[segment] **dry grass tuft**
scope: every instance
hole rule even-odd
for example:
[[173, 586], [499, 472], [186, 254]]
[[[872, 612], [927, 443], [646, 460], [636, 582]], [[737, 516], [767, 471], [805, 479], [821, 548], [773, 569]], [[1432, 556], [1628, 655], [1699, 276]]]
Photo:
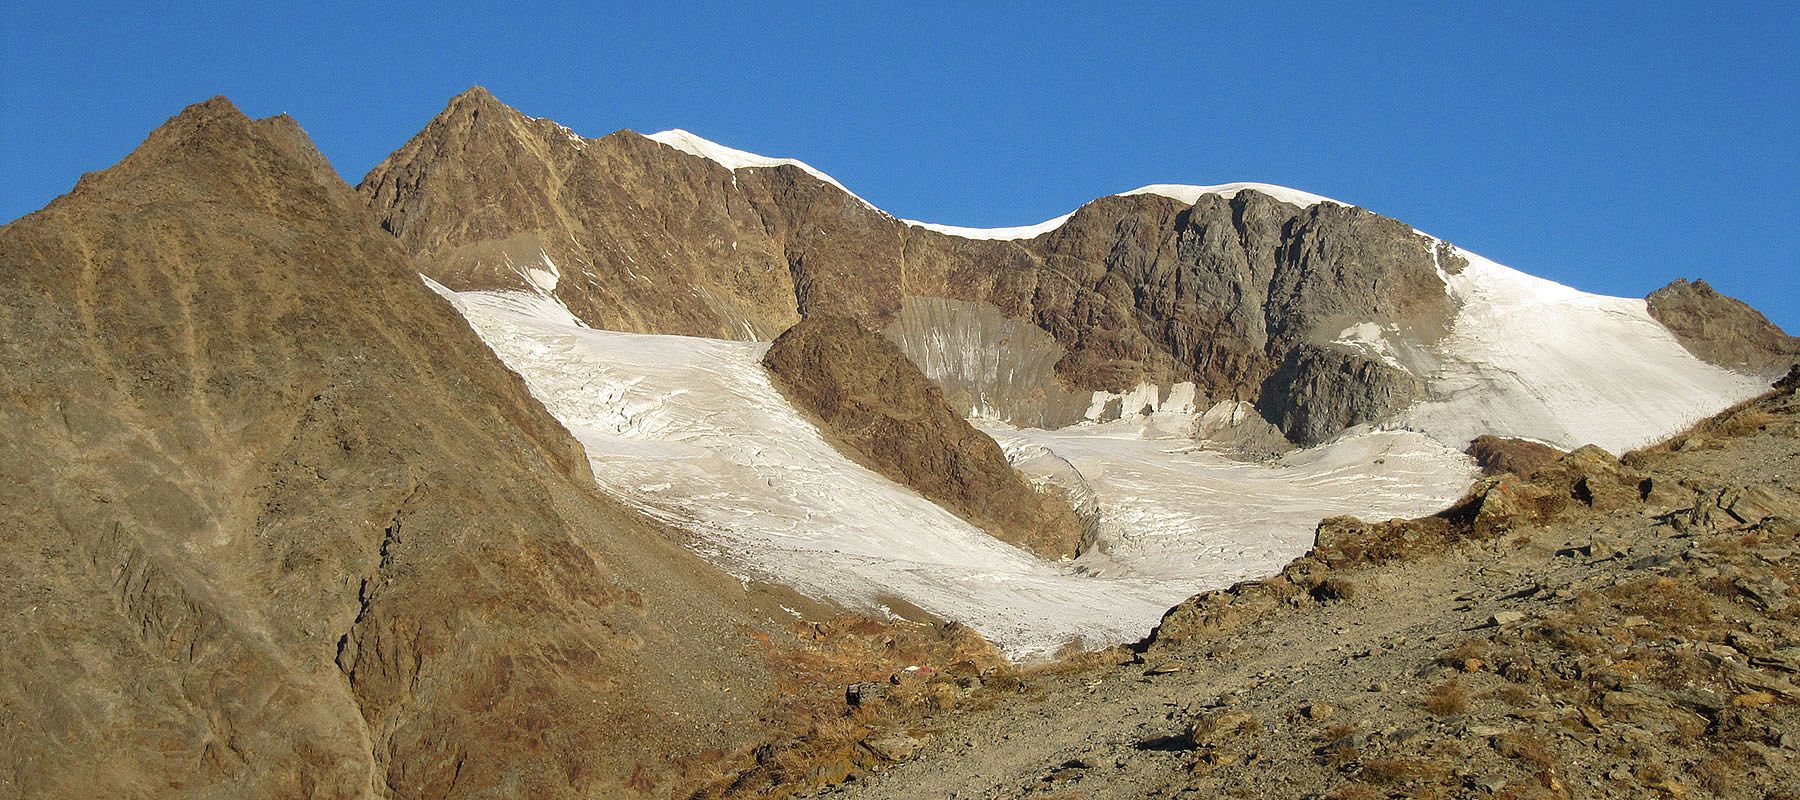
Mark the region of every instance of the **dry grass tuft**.
[[1389, 785], [1426, 780], [1433, 781], [1440, 780], [1448, 772], [1444, 766], [1432, 761], [1416, 758], [1390, 757], [1372, 759], [1365, 762], [1359, 775], [1363, 780], [1376, 785]]
[[1455, 716], [1467, 713], [1472, 693], [1460, 679], [1452, 679], [1432, 688], [1428, 693], [1424, 702], [1428, 711], [1437, 716]]

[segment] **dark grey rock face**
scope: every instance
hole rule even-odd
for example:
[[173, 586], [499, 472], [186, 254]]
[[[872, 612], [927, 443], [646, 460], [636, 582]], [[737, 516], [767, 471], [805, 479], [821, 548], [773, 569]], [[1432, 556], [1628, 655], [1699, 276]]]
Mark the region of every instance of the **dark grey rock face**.
[[1302, 346], [1290, 351], [1281, 368], [1265, 382], [1258, 405], [1290, 438], [1301, 444], [1319, 443], [1350, 426], [1376, 422], [1424, 396], [1425, 383], [1412, 374], [1364, 356], [1313, 346]]

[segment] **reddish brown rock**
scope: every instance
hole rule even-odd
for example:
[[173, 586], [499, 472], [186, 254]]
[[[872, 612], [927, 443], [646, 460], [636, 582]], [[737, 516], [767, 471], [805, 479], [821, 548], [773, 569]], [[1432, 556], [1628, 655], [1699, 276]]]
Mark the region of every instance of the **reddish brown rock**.
[[1541, 443], [1517, 438], [1482, 435], [1473, 440], [1466, 451], [1474, 459], [1485, 475], [1495, 475], [1508, 472], [1527, 477], [1564, 455], [1562, 451]]

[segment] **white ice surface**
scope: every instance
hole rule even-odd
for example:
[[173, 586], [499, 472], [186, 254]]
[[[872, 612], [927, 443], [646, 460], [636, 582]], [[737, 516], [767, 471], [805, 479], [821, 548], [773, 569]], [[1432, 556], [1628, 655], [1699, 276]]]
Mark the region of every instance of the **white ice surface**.
[[1428, 381], [1431, 398], [1401, 414], [1393, 424], [1418, 429], [1458, 448], [1481, 433], [1529, 438], [1567, 449], [1593, 443], [1618, 454], [1659, 440], [1767, 387], [1762, 382], [1703, 362], [1684, 349], [1671, 333], [1648, 314], [1646, 300], [1593, 295], [1511, 269], [1470, 252], [1458, 250], [1470, 264], [1458, 274], [1441, 273], [1453, 300], [1460, 306], [1449, 336], [1423, 353], [1414, 353], [1408, 367]]
[[1076, 637], [1091, 646], [1134, 640], [1147, 633], [1167, 608], [1197, 592], [1273, 571], [1308, 548], [1317, 519], [1330, 514], [1415, 515], [1439, 509], [1465, 489], [1470, 473], [1466, 457], [1410, 432], [1367, 433], [1291, 457], [1274, 466], [1238, 463], [1193, 448], [1187, 439], [1146, 439], [1154, 418], [1192, 419], [1191, 415], [1158, 414], [1132, 421], [1054, 431], [994, 429], [1014, 455], [1028, 461], [1050, 454], [1079, 469], [1101, 506], [1102, 534], [1112, 552], [1051, 564], [994, 539], [974, 526], [843, 456], [773, 386], [759, 363], [767, 344], [607, 332], [582, 328], [551, 300], [523, 293], [448, 293], [483, 338], [585, 446], [601, 487], [649, 513], [696, 534], [701, 552], [728, 570], [787, 585], [809, 595], [871, 610], [896, 596], [941, 617], [966, 622], [1017, 658], [1047, 654]]
[[1370, 519], [1412, 517], [1441, 510], [1465, 491], [1476, 473], [1465, 456], [1421, 434], [1407, 431], [1358, 431], [1320, 447], [1293, 452], [1271, 464], [1245, 463], [1197, 446], [1190, 438], [1193, 415], [1155, 414], [1097, 425], [1080, 425], [1052, 431], [1013, 428], [985, 420], [979, 423], [1027, 474], [1039, 473], [1031, 459], [1045, 452], [1073, 466], [1092, 493], [1100, 499], [1100, 538], [1109, 552], [1076, 561], [1101, 575], [1122, 574], [1217, 586], [1272, 574], [1309, 548], [1319, 519], [1347, 513]]

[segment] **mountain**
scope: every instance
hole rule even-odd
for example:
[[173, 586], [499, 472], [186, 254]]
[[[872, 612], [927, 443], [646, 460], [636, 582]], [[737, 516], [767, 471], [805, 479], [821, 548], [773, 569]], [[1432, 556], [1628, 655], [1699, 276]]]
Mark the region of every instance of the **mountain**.
[[[1155, 185], [1101, 198], [1041, 225], [976, 230], [893, 218], [805, 162], [738, 151], [683, 131], [584, 138], [473, 89], [459, 97], [357, 187], [372, 211], [501, 357], [587, 448], [605, 491], [689, 533], [714, 564], [855, 609], [963, 621], [1021, 660], [1139, 638], [1174, 601], [1278, 569], [1305, 551], [1318, 518], [1341, 514], [1417, 517], [1456, 501], [1478, 470], [1464, 451], [1482, 435], [1525, 440], [1568, 451], [1593, 443], [1617, 453], [1656, 440], [1763, 388], [1767, 379], [1664, 325], [1645, 300], [1596, 296], [1532, 277], [1368, 211], [1301, 191], [1263, 184]], [[1074, 503], [1094, 544], [1071, 561], [1038, 560], [994, 540], [1022, 540], [891, 464], [884, 470], [820, 415], [853, 397], [807, 400], [764, 370], [770, 341], [802, 319], [839, 317], [884, 334], [1035, 485], [1052, 487]], [[870, 347], [845, 355], [828, 348], [792, 359], [777, 373], [817, 378], [833, 369], [886, 369]], [[1715, 335], [1774, 364], [1786, 340], [1736, 336], [1736, 326]], [[891, 411], [926, 408], [920, 383], [893, 380]]]
[[[1155, 405], [1189, 382], [1206, 403], [1247, 401], [1295, 442], [1316, 445], [1357, 424], [1417, 426], [1459, 447], [1484, 432], [1539, 438], [1569, 449], [1592, 441], [1617, 450], [1640, 445], [1757, 391], [1758, 382], [1728, 370], [1781, 361], [1792, 339], [1742, 338], [1747, 354], [1688, 348], [1639, 301], [1596, 297], [1523, 275], [1377, 214], [1296, 190], [1257, 184], [1159, 185], [1101, 198], [1042, 225], [982, 230], [910, 222], [886, 215], [805, 163], [735, 151], [679, 130], [646, 137], [625, 130], [594, 140], [512, 110], [478, 87], [458, 97], [416, 137], [370, 172], [358, 188], [430, 276], [453, 290], [544, 291], [593, 328], [767, 341], [805, 314], [822, 311], [849, 316], [888, 334], [969, 410], [1001, 411], [1009, 421], [1051, 427], [1138, 410], [1106, 407], [1110, 399]], [[995, 333], [1003, 322], [1048, 334], [968, 341], [950, 335]], [[993, 353], [1005, 366], [990, 378], [970, 352]], [[1590, 427], [1564, 412], [1599, 408]], [[1655, 390], [1639, 393], [1614, 390], [1636, 382]], [[1079, 400], [1111, 395], [1092, 410]]]
[[664, 528], [598, 493], [584, 451], [447, 304], [419, 281], [416, 267], [287, 117], [251, 121], [219, 98], [175, 116], [114, 168], [84, 177], [68, 195], [0, 230], [0, 473], [1, 596], [0, 757], [9, 791], [24, 796], [348, 797], [607, 796], [672, 780], [684, 757], [752, 742], [778, 691], [765, 652], [770, 601], [692, 555]]
[[[914, 714], [1004, 700], [1022, 685], [1006, 659], [1111, 658], [1158, 626], [1164, 647], [1234, 593], [1194, 595], [1277, 574], [1315, 545], [1322, 517], [1428, 520], [1344, 527], [1366, 555], [1463, 528], [1439, 512], [1467, 493], [1482, 463], [1550, 474], [1552, 489], [1497, 477], [1476, 486], [1478, 502], [1516, 511], [1612, 503], [1632, 514], [1666, 499], [1688, 473], [1631, 474], [1607, 455], [1659, 439], [1760, 390], [1800, 347], [1750, 309], [1699, 284], [1676, 283], [1646, 300], [1599, 297], [1531, 277], [1366, 210], [1284, 187], [1158, 185], [1106, 196], [1040, 225], [977, 230], [895, 219], [804, 162], [736, 151], [684, 131], [585, 138], [469, 90], [352, 190], [288, 118], [250, 120], [221, 98], [187, 108], [118, 164], [0, 231], [0, 579], [0, 760], [7, 785], [24, 796], [659, 797], [782, 791], [916, 751]], [[1791, 435], [1791, 410], [1756, 407], [1679, 440], [1678, 455], [1746, 434]], [[1695, 525], [1773, 495], [1695, 497]], [[1313, 588], [1282, 608], [1347, 600], [1354, 588]], [[1280, 628], [1290, 645], [1320, 630]]]

